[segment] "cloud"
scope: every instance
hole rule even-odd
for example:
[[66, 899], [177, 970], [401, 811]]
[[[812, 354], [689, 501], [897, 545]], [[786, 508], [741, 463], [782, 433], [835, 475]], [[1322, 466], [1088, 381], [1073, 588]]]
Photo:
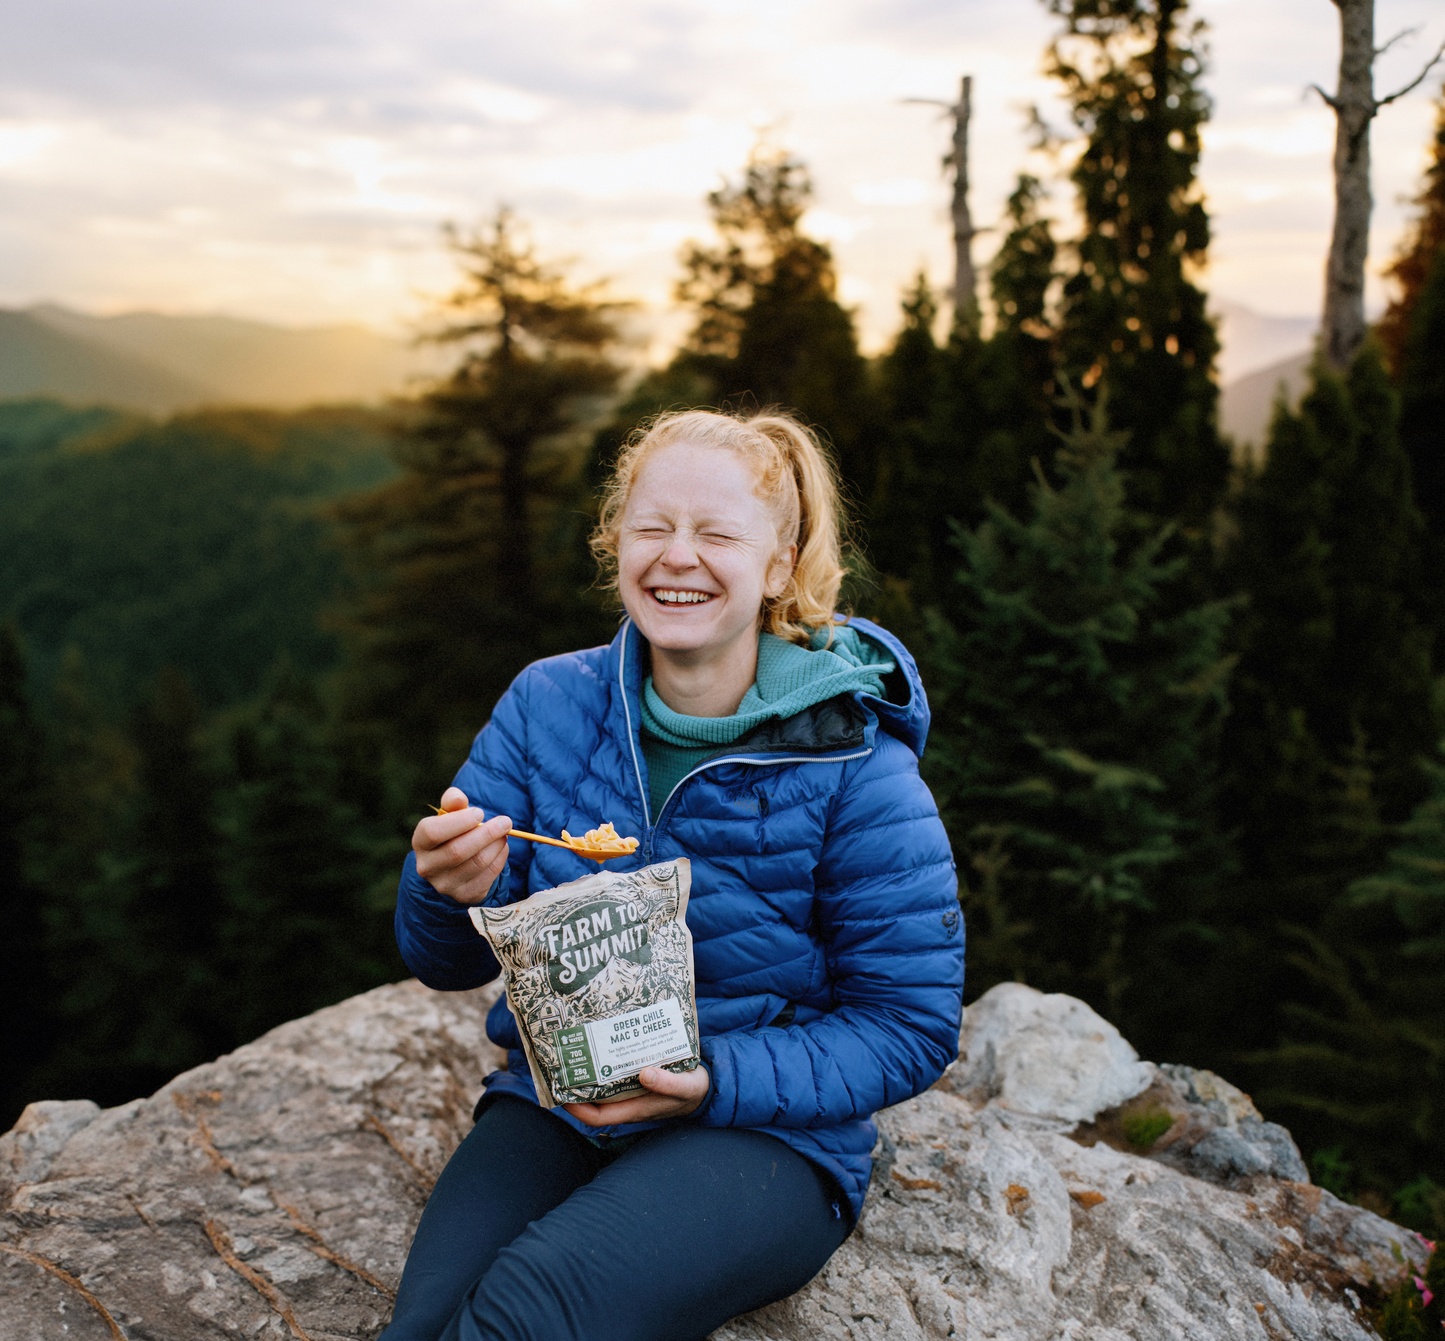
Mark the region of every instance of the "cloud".
[[[764, 123], [808, 161], [850, 298], [875, 344], [896, 325], [896, 295], [921, 263], [944, 285], [949, 280], [945, 121], [905, 97], [954, 98], [961, 74], [974, 74], [973, 208], [981, 226], [997, 221], [1018, 169], [1047, 170], [1027, 153], [1023, 108], [1039, 102], [1064, 122], [1039, 63], [1054, 23], [1043, 5], [1010, 0], [571, 0], [310, 0], [256, 0], [229, 6], [179, 0], [11, 0], [0, 62], [0, 303], [55, 298], [81, 307], [186, 306], [297, 321], [358, 317], [382, 324], [403, 320], [450, 275], [437, 224], [478, 219], [506, 200], [533, 222], [539, 242], [659, 304], [667, 302], [679, 239], [707, 233], [704, 193], [739, 166]], [[1278, 311], [1313, 309], [1328, 229], [1330, 115], [1303, 97], [1307, 82], [1329, 82], [1338, 55], [1332, 10], [1320, 0], [1195, 0], [1213, 27], [1209, 87], [1217, 105], [1203, 166], [1218, 241], [1211, 279], [1224, 293]], [[1404, 218], [1396, 197], [1414, 187], [1429, 124], [1428, 102], [1418, 96], [1384, 112], [1375, 124], [1377, 259]], [[1380, 35], [1422, 21], [1442, 26], [1426, 0], [1378, 0]], [[1427, 43], [1384, 59], [1381, 86], [1408, 78]], [[980, 260], [998, 243], [996, 232], [979, 240]]]

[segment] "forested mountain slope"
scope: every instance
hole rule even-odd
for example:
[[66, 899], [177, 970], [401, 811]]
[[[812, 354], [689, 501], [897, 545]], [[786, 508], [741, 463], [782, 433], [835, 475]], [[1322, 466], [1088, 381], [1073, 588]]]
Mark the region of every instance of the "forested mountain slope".
[[334, 663], [338, 646], [319, 618], [345, 585], [344, 565], [322, 510], [327, 500], [380, 482], [393, 472], [382, 415], [359, 409], [324, 409], [291, 414], [256, 410], [211, 411], [157, 423], [106, 410], [68, 408], [52, 400], [0, 402], [0, 621], [15, 620], [29, 649], [34, 683], [43, 693], [67, 648], [75, 648], [86, 663], [93, 693], [119, 706], [163, 664], [184, 672], [204, 704], [216, 706], [253, 695], [267, 669], [283, 649], [303, 669], [320, 670]]

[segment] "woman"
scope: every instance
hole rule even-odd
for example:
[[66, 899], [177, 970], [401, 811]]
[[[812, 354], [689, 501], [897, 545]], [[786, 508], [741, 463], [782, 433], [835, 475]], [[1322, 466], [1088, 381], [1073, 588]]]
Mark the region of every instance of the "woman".
[[872, 1113], [925, 1090], [956, 1054], [964, 947], [950, 846], [917, 766], [930, 717], [912, 658], [892, 636], [863, 620], [834, 621], [842, 570], [838, 494], [829, 464], [809, 434], [789, 417], [665, 416], [621, 454], [593, 542], [628, 616], [613, 644], [532, 664], [502, 697], [436, 815], [418, 824], [400, 888], [396, 932], [407, 965], [434, 989], [470, 989], [496, 977], [498, 964], [467, 918], [466, 904], [511, 902], [596, 870], [571, 852], [505, 838], [511, 825], [540, 833], [583, 832], [605, 819], [642, 842], [626, 870], [685, 855], [693, 863], [690, 905], [703, 1062], [694, 1072], [642, 1071], [645, 1097], [542, 1111], [504, 998], [490, 1014], [489, 1037], [511, 1050], [508, 1070], [488, 1075], [475, 1127], [443, 1172], [417, 1230], [386, 1340], [683, 1341], [799, 1289], [852, 1231], [871, 1173]]

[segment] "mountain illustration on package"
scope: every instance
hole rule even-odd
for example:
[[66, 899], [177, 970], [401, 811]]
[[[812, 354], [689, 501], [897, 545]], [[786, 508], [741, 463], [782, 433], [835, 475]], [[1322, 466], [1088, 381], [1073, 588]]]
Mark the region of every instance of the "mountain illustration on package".
[[685, 919], [691, 880], [690, 862], [680, 859], [627, 873], [599, 872], [502, 907], [472, 906], [470, 920], [488, 940], [501, 964], [509, 1007], [516, 1020], [541, 1105], [551, 1108], [564, 1103], [609, 1103], [647, 1093], [635, 1077], [644, 1067], [659, 1066], [677, 1072], [694, 1070], [700, 1060], [692, 938]]

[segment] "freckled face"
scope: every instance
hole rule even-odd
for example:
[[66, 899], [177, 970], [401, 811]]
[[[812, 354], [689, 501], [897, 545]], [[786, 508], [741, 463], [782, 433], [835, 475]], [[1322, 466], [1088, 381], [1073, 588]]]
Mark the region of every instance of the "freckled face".
[[727, 449], [677, 443], [657, 450], [645, 461], [634, 483], [622, 522], [619, 543], [619, 584], [624, 607], [655, 650], [682, 654], [690, 660], [708, 660], [734, 649], [743, 638], [755, 638], [764, 597], [778, 595], [786, 584], [796, 550], [791, 546], [781, 552], [773, 515], [756, 493], [755, 475], [747, 463]]

